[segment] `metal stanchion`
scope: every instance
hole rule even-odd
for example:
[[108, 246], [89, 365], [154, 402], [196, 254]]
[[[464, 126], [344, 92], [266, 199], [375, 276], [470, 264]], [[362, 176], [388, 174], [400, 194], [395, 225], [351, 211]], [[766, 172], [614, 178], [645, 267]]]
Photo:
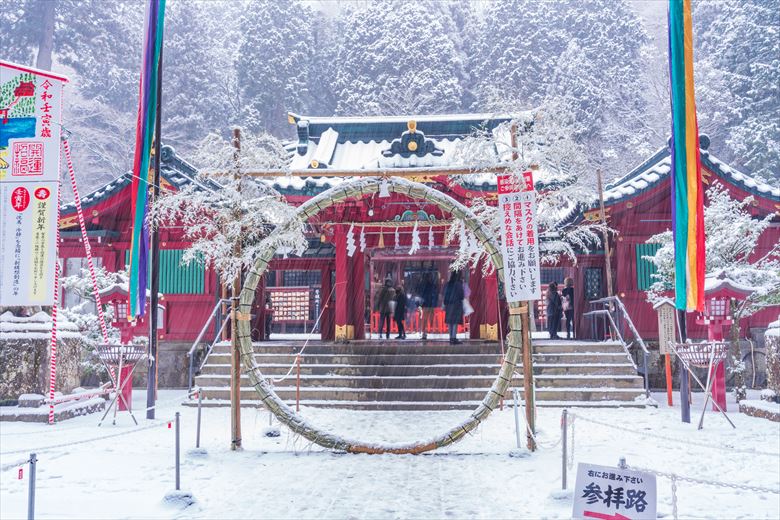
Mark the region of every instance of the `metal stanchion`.
[[180, 489], [180, 413], [176, 411], [175, 418], [175, 488], [178, 492]]
[[201, 424], [202, 398], [202, 392], [200, 388], [198, 390], [198, 400], [197, 415], [196, 438], [196, 448], [200, 448]]
[[30, 466], [29, 477], [28, 506], [28, 520], [33, 520], [34, 518], [35, 501], [36, 469], [37, 458], [35, 453], [31, 453], [29, 461]]
[[561, 430], [562, 438], [561, 436], [562, 454], [562, 490], [566, 490], [567, 486], [567, 437], [568, 423], [567, 411], [565, 408], [562, 412], [561, 421]]
[[300, 412], [300, 356], [299, 354], [296, 358], [297, 377], [296, 378], [296, 412]]
[[517, 449], [521, 449], [521, 436], [519, 422], [519, 407], [518, 390], [514, 388], [512, 392], [514, 404], [514, 416], [516, 433], [516, 437]]

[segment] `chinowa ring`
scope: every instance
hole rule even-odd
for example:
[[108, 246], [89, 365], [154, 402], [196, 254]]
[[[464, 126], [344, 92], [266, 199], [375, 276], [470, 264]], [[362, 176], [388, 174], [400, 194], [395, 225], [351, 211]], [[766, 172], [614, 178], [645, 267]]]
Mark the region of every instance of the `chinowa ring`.
[[464, 222], [465, 226], [472, 231], [493, 262], [499, 281], [503, 282], [503, 261], [495, 240], [491, 237], [472, 211], [448, 195], [419, 183], [396, 177], [383, 178], [375, 177], [350, 181], [332, 188], [302, 204], [291, 221], [278, 227], [269, 237], [269, 246], [261, 255], [247, 275], [239, 297], [239, 316], [236, 322], [237, 339], [242, 361], [252, 385], [266, 407], [293, 432], [322, 447], [354, 453], [374, 453], [413, 454], [427, 452], [455, 443], [477, 427], [499, 404], [508, 387], [520, 353], [520, 316], [512, 311], [519, 308], [520, 303], [510, 303], [509, 332], [506, 352], [496, 378], [482, 401], [467, 419], [429, 441], [389, 445], [362, 442], [344, 438], [335, 433], [324, 431], [306, 422], [304, 418], [293, 410], [276, 394], [254, 359], [249, 321], [240, 318], [249, 315], [254, 302], [257, 286], [278, 248], [277, 240], [287, 229], [346, 199], [360, 197], [380, 192], [380, 187], [386, 186], [388, 191], [407, 196], [412, 199], [430, 202]]

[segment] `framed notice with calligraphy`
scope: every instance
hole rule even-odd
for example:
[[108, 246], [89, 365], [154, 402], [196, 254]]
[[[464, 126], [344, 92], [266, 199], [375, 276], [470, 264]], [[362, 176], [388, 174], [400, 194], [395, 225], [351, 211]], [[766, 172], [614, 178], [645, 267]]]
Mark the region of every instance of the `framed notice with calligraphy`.
[[60, 145], [62, 101], [62, 91], [67, 79], [59, 75], [6, 62], [0, 60], [0, 244], [0, 305], [16, 306], [51, 305], [54, 301], [54, 272], [56, 257], [57, 206], [60, 171]]
[[502, 175], [498, 177], [498, 205], [501, 222], [501, 246], [504, 265], [504, 275], [505, 291], [508, 303], [541, 299], [540, 265], [539, 260], [538, 235], [536, 216], [536, 193], [534, 189], [532, 172], [528, 171], [519, 176], [513, 175]]

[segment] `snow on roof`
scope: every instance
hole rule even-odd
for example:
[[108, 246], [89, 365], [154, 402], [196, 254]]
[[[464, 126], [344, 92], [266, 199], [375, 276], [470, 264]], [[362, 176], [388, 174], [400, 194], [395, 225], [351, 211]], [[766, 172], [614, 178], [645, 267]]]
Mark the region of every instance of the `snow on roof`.
[[[606, 185], [604, 193], [605, 204], [613, 204], [623, 199], [635, 196], [652, 187], [667, 177], [671, 171], [671, 159], [669, 149], [665, 146], [656, 151], [651, 158], [636, 167], [619, 179]], [[773, 186], [753, 178], [727, 165], [709, 152], [710, 139], [703, 133], [700, 137], [700, 152], [703, 165], [722, 179], [750, 193], [780, 203], [780, 186]], [[593, 202], [594, 207], [598, 201]]]
[[508, 120], [519, 117], [507, 114], [493, 113], [440, 114], [426, 115], [418, 114], [386, 116], [340, 116], [328, 117], [306, 116], [290, 113], [289, 115], [296, 123], [301, 120], [307, 121], [311, 124], [320, 124], [329, 125], [351, 123], [365, 123], [369, 124], [386, 123], [405, 123], [410, 120], [418, 122], [446, 122], [500, 120]]

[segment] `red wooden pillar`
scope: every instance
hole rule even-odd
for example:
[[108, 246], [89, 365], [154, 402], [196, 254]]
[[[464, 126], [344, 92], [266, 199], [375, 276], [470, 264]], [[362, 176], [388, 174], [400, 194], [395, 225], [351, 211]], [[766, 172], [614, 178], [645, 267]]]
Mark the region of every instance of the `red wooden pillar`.
[[[483, 287], [482, 291], [484, 295], [483, 300], [479, 303], [483, 308], [483, 322], [486, 327], [487, 337], [490, 338], [500, 339], [501, 330], [506, 331], [505, 327], [498, 327], [501, 302], [498, 296], [498, 283], [497, 274], [494, 269], [489, 275], [483, 277]], [[495, 336], [489, 331], [496, 328]]]
[[469, 281], [469, 287], [471, 294], [469, 300], [475, 311], [469, 317], [469, 335], [470, 339], [480, 339], [480, 327], [484, 322], [485, 307], [490, 304], [487, 296], [484, 290], [484, 284], [482, 272], [482, 266], [483, 262], [480, 262], [475, 269], [470, 272]]
[[346, 339], [348, 327], [351, 321], [349, 299], [350, 295], [349, 286], [349, 281], [351, 274], [350, 264], [346, 252], [346, 231], [342, 225], [335, 227], [334, 234], [335, 256], [335, 269], [336, 273], [335, 278], [335, 339]]
[[334, 311], [331, 299], [332, 284], [331, 283], [332, 264], [329, 264], [321, 269], [321, 301], [322, 317], [320, 323], [321, 340], [333, 341], [334, 337]]
[[351, 275], [349, 281], [349, 293], [350, 315], [349, 323], [354, 326], [354, 339], [365, 339], [365, 255], [358, 249], [350, 259]]

